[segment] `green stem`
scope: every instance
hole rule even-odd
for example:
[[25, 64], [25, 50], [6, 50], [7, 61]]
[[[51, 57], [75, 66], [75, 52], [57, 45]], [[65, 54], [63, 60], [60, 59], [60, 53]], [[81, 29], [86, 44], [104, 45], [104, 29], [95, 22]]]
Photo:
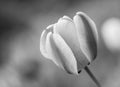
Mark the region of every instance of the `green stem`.
[[96, 84], [98, 87], [101, 87], [100, 83], [98, 81], [92, 73], [88, 67], [85, 67], [85, 70], [92, 79]]

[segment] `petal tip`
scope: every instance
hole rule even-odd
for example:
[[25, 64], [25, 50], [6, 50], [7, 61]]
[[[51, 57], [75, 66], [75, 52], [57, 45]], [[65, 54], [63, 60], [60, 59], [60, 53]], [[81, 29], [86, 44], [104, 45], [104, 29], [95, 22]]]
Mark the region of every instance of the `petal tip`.
[[72, 21], [70, 22], [74, 21], [68, 16], [64, 15], [63, 17], [58, 20], [59, 21], [63, 20]]
[[72, 20], [71, 19], [71, 18], [65, 15], [61, 18], [68, 19]]
[[55, 25], [53, 24], [52, 24], [46, 27], [48, 28], [45, 29], [49, 29], [53, 27]]
[[76, 15], [87, 15], [83, 12], [77, 12]]

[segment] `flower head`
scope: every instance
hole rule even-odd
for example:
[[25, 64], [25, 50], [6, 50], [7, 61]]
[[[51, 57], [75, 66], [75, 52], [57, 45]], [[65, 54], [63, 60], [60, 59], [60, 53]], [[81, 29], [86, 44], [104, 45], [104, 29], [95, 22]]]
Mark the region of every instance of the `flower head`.
[[78, 71], [84, 68], [85, 67], [95, 59], [97, 55], [97, 46], [98, 36], [95, 24], [86, 14], [82, 12], [78, 12], [73, 18], [73, 20], [67, 16], [64, 16], [58, 20], [58, 22], [49, 26], [42, 32], [40, 40], [40, 50], [42, 54], [44, 57], [49, 59], [53, 61], [56, 65], [60, 67], [66, 71], [71, 74], [78, 74]]

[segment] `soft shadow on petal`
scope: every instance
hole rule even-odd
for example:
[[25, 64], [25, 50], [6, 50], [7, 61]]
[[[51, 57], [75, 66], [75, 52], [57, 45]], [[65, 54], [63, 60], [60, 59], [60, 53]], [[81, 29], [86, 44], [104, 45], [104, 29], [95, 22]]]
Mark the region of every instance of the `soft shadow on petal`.
[[45, 48], [46, 38], [48, 32], [45, 31], [47, 30], [44, 30], [41, 35], [40, 42], [40, 50], [42, 55], [47, 58], [48, 56]]
[[74, 74], [78, 74], [77, 67], [77, 62], [71, 49], [70, 48], [59, 34], [53, 34], [53, 38], [55, 46], [56, 46], [56, 50], [58, 54], [58, 56], [59, 56], [62, 63], [65, 69], [65, 71], [66, 69], [68, 73]]
[[59, 19], [58, 24], [57, 22], [54, 26], [54, 33], [56, 33], [60, 35], [71, 49], [77, 61], [78, 66], [78, 70], [80, 70], [84, 68], [89, 62], [88, 60], [82, 52], [80, 48], [80, 46], [77, 35], [77, 31], [76, 31], [74, 22], [69, 17], [65, 16], [63, 18]]
[[88, 58], [89, 61], [91, 61], [95, 59], [97, 55], [97, 42], [98, 36], [96, 28], [94, 23], [88, 16], [81, 12], [80, 12], [75, 15], [77, 16], [74, 16], [74, 19], [73, 17], [75, 25], [77, 30], [77, 34], [79, 39], [80, 46], [83, 53], [85, 54], [86, 58]]
[[99, 40], [98, 39], [98, 33], [96, 25], [92, 19], [84, 13], [82, 12], [78, 12], [75, 14], [80, 15], [85, 17], [83, 18], [87, 18], [86, 19], [91, 26], [92, 31], [94, 36], [95, 36], [95, 37], [97, 44]]
[[42, 32], [40, 39], [40, 49], [41, 53], [45, 58], [49, 58], [49, 56], [47, 54], [45, 45], [46, 43], [46, 38], [48, 33], [53, 30], [53, 25], [51, 25], [47, 27], [47, 29]]
[[46, 41], [46, 45], [45, 48], [46, 46], [47, 55], [48, 55], [50, 60], [51, 60], [58, 66], [64, 69], [62, 64], [61, 63], [60, 57], [59, 56], [57, 52], [57, 50], [52, 38], [54, 38], [52, 36], [52, 32], [49, 32], [47, 35]]

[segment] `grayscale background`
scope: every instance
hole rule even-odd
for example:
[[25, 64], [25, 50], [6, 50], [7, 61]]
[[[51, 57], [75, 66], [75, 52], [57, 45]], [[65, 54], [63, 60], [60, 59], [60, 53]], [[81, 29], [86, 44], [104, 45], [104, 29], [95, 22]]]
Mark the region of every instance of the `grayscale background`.
[[[66, 72], [57, 67], [54, 63], [50, 61], [45, 59], [41, 54], [39, 48], [40, 40], [40, 36], [42, 32], [47, 26], [56, 22], [61, 17], [65, 15], [67, 15], [72, 18], [75, 14], [78, 11], [82, 11], [84, 12], [92, 18], [96, 24], [99, 36], [98, 51], [98, 55], [95, 61], [93, 61], [89, 67], [90, 69], [96, 77], [100, 82], [102, 86], [103, 87], [120, 87], [120, 45], [119, 47], [120, 41], [120, 21], [120, 0], [0, 0], [0, 87], [97, 87], [90, 77], [88, 75], [84, 70], [77, 76], [67, 74]], [[110, 34], [108, 29], [108, 31], [104, 31], [104, 27], [103, 25], [107, 26], [110, 28], [109, 26], [111, 25], [114, 28], [114, 27], [118, 29], [118, 32], [114, 35], [119, 38], [115, 39], [118, 43], [118, 47], [114, 48], [114, 46], [112, 48], [112, 44], [113, 45], [117, 46], [116, 44], [112, 43], [114, 39], [111, 39], [111, 35]], [[109, 25], [105, 25], [105, 22], [111, 18], [116, 19], [112, 21], [112, 23]], [[108, 43], [108, 37], [111, 42]], [[107, 40], [103, 38], [107, 36]], [[116, 20], [118, 24], [116, 26]], [[113, 30], [112, 32], [114, 32], [114, 29]]]

